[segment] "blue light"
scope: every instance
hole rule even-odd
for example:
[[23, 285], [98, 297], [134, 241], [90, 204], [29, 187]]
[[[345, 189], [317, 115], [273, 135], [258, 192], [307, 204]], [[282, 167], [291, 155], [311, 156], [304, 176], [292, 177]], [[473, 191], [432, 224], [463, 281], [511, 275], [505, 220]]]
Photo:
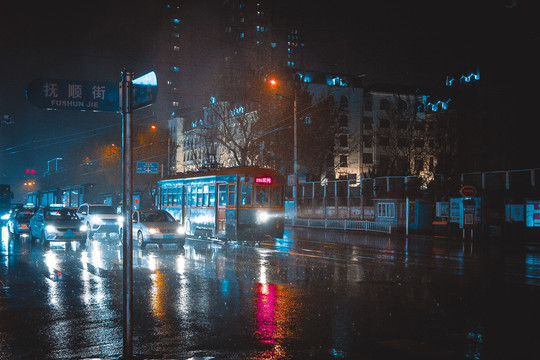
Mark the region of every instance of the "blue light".
[[429, 107], [432, 112], [436, 112], [440, 110], [446, 110], [448, 109], [448, 105], [451, 100], [450, 97], [448, 100], [444, 101], [442, 101], [440, 100], [434, 103], [430, 102], [427, 103], [426, 106], [428, 109]]
[[216, 98], [214, 96], [210, 96], [210, 100], [209, 103], [212, 104], [216, 103]]
[[345, 87], [349, 86], [348, 81], [345, 79], [338, 76], [331, 75], [327, 75], [326, 78], [327, 85], [334, 86], [341, 86]]
[[172, 23], [179, 24], [180, 22], [180, 20], [176, 18], [175, 17], [172, 21], [174, 22]]

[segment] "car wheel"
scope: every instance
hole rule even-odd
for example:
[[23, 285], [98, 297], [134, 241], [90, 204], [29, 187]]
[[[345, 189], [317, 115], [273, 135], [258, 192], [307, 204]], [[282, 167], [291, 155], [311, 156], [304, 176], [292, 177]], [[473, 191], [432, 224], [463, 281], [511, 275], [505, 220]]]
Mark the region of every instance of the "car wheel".
[[44, 247], [48, 247], [49, 243], [46, 239], [45, 234], [43, 231], [41, 234], [41, 245]]
[[137, 235], [137, 239], [138, 245], [140, 248], [141, 249], [145, 249], [146, 245], [146, 241], [145, 243], [143, 235], [141, 231], [139, 231]]

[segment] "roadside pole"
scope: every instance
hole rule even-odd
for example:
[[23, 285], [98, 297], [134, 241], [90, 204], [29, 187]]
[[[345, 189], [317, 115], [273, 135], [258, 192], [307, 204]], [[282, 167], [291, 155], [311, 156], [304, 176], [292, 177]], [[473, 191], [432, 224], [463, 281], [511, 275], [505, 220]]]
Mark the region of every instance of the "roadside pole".
[[132, 189], [133, 181], [132, 177], [133, 167], [132, 134], [132, 117], [133, 73], [124, 69], [122, 72], [122, 79], [120, 91], [121, 103], [122, 125], [122, 138], [123, 170], [122, 174], [123, 186], [123, 229], [122, 233], [123, 253], [123, 355], [119, 359], [133, 359], [133, 324], [132, 320], [133, 312], [133, 248], [132, 235], [132, 215], [133, 211], [132, 200]]

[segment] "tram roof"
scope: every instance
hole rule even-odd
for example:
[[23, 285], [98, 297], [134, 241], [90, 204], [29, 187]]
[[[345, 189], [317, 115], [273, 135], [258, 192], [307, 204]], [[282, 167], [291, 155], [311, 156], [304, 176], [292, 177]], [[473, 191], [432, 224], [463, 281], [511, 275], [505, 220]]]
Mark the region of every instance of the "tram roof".
[[279, 171], [269, 168], [260, 167], [256, 166], [237, 166], [239, 167], [234, 167], [218, 169], [214, 170], [205, 170], [193, 172], [185, 173], [167, 177], [166, 177], [158, 182], [164, 181], [182, 179], [194, 178], [210, 176], [227, 175], [236, 175], [271, 176], [275, 177], [279, 176], [283, 176]]

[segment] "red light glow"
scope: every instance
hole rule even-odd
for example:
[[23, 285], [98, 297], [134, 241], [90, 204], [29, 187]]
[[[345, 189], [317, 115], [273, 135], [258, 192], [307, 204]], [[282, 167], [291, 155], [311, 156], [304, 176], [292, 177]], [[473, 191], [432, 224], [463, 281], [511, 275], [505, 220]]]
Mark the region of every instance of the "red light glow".
[[272, 178], [270, 177], [256, 177], [255, 179], [255, 183], [258, 184], [264, 184], [268, 185], [272, 184]]

